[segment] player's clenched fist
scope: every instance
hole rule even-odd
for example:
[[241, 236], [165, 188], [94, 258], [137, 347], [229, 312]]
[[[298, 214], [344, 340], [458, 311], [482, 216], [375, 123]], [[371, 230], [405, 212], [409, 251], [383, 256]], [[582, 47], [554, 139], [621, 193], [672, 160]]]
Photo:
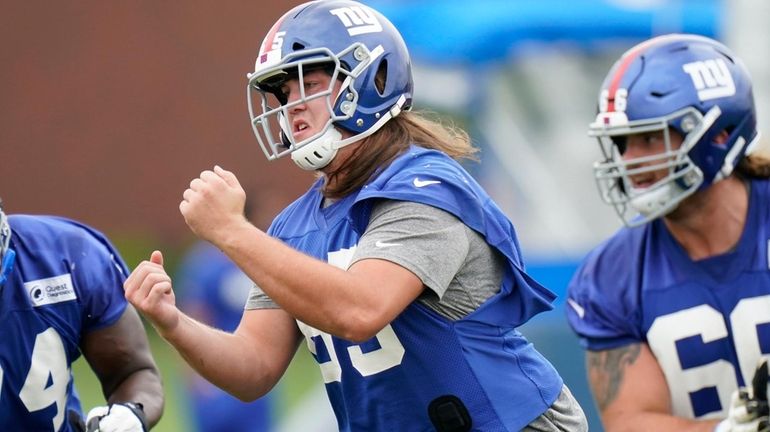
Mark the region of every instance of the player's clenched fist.
[[207, 170], [202, 172], [199, 177], [191, 181], [190, 186], [183, 194], [183, 199], [179, 206], [181, 212], [188, 226], [199, 237], [215, 244], [234, 224], [245, 222], [244, 209], [246, 196], [245, 192], [234, 174], [216, 165], [213, 170]]
[[142, 261], [127, 278], [124, 284], [125, 298], [151, 322], [161, 335], [174, 329], [179, 322], [179, 311], [175, 304], [175, 296], [172, 288], [171, 279], [166, 272], [163, 266], [163, 257], [161, 252], [156, 250], [152, 253], [149, 261]]

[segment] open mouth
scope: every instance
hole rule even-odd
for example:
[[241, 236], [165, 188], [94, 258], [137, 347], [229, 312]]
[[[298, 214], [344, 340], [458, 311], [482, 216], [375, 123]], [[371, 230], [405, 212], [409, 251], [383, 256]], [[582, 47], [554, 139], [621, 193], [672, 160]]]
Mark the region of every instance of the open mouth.
[[292, 133], [295, 139], [307, 134], [310, 130], [310, 125], [303, 121], [298, 120], [293, 123], [293, 129]]
[[631, 182], [635, 190], [636, 189], [645, 189], [651, 186], [656, 183], [657, 179], [653, 176], [637, 176], [631, 177]]

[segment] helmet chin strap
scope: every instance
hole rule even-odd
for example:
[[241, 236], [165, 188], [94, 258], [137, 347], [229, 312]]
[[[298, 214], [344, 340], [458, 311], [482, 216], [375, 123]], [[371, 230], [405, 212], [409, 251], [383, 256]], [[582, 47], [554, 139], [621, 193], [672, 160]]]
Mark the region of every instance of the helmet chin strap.
[[652, 219], [660, 215], [663, 210], [681, 191], [679, 187], [671, 182], [657, 187], [653, 190], [643, 190], [634, 189], [637, 194], [631, 198], [629, 202], [632, 208], [647, 218]]
[[321, 136], [297, 149], [291, 152], [291, 157], [297, 166], [304, 170], [313, 171], [321, 169], [328, 165], [336, 155], [338, 151], [337, 143], [342, 140], [342, 135], [335, 127], [330, 126]]
[[648, 189], [630, 188], [631, 192], [629, 202], [630, 206], [640, 214], [643, 218], [632, 221], [626, 221], [626, 225], [630, 227], [637, 226], [667, 214], [676, 209], [683, 200], [697, 191], [703, 180], [703, 174], [695, 165], [690, 164], [688, 168], [681, 172], [680, 181], [669, 180], [662, 184], [652, 186]]
[[402, 108], [406, 101], [406, 97], [403, 94], [394, 105], [371, 127], [365, 131], [343, 139], [341, 134], [334, 125], [329, 125], [328, 129], [320, 136], [295, 150], [291, 154], [292, 159], [301, 169], [306, 170], [313, 171], [321, 169], [330, 163], [337, 154], [338, 149], [359, 141], [371, 135], [377, 131], [388, 121], [397, 116], [402, 112]]

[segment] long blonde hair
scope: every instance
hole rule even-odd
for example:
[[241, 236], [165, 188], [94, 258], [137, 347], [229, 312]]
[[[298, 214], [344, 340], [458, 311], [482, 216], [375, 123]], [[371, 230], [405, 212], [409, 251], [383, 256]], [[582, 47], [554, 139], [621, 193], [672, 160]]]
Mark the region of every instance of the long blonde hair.
[[770, 142], [760, 142], [760, 147], [749, 155], [744, 157], [739, 163], [736, 169], [738, 174], [746, 178], [770, 178]]
[[336, 170], [327, 174], [322, 192], [326, 198], [337, 199], [344, 197], [362, 186], [403, 152], [412, 144], [427, 148], [441, 151], [455, 159], [474, 159], [478, 149], [473, 146], [467, 133], [462, 129], [443, 123], [434, 116], [427, 113], [405, 111], [389, 121], [379, 130], [364, 140], [347, 160]]

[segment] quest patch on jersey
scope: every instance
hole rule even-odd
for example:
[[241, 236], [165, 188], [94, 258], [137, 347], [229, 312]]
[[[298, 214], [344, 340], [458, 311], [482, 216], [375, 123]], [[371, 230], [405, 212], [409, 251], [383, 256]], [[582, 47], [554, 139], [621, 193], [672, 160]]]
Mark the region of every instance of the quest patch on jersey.
[[67, 273], [62, 275], [37, 280], [24, 283], [24, 286], [29, 295], [30, 300], [34, 307], [74, 300], [77, 298], [71, 278], [71, 274]]

